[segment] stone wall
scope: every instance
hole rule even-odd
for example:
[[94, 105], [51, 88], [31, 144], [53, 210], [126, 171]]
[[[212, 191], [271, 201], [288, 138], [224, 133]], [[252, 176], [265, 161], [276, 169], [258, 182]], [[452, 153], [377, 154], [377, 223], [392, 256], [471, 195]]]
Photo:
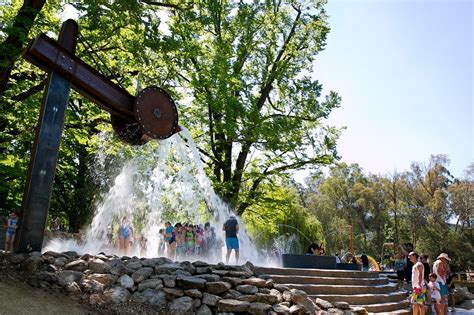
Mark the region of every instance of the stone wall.
[[203, 262], [174, 262], [164, 257], [156, 258], [119, 257], [102, 253], [94, 256], [87, 254], [80, 256], [73, 252], [47, 252], [43, 254], [36, 252], [28, 254], [0, 254], [0, 267], [4, 273], [13, 273], [33, 286], [49, 290], [63, 292], [71, 297], [98, 309], [123, 305], [145, 306], [154, 312], [164, 314], [322, 314], [328, 312], [338, 314], [366, 313], [364, 309], [351, 309], [347, 303], [331, 303], [318, 299], [314, 300], [308, 297], [305, 292], [274, 283], [271, 279], [260, 278], [255, 274], [253, 265], [248, 262], [241, 266], [229, 266], [221, 263], [214, 265]]

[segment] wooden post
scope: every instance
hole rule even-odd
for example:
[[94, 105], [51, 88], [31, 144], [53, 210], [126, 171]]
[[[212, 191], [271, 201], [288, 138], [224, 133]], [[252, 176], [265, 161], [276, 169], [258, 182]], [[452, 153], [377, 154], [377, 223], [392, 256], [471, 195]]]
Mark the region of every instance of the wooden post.
[[[49, 75], [43, 99], [32, 152], [19, 221], [19, 226], [15, 244], [16, 251], [22, 253], [41, 251], [52, 189], [55, 173], [66, 109], [69, 98], [71, 82], [52, 70]], [[69, 52], [74, 53], [76, 45], [78, 32], [78, 24], [72, 20], [67, 20], [62, 26], [58, 41]], [[65, 65], [69, 60], [64, 60]]]

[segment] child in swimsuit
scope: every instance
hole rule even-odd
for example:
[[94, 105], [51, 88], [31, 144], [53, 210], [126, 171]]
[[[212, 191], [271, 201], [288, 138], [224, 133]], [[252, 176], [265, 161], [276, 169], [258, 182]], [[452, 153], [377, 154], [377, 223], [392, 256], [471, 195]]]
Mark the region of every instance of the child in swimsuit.
[[14, 250], [13, 249], [13, 243], [15, 238], [16, 232], [16, 230], [18, 226], [18, 219], [15, 212], [12, 212], [7, 222], [6, 236], [5, 241], [5, 250], [6, 252]]

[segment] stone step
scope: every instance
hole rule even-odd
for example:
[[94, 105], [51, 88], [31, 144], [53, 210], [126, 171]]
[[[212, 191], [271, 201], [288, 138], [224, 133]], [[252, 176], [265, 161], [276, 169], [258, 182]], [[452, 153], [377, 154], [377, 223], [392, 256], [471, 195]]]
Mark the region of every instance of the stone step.
[[397, 302], [381, 303], [377, 304], [363, 305], [359, 305], [362, 307], [366, 309], [369, 313], [384, 314], [409, 314], [411, 313], [410, 306], [410, 302], [407, 300], [402, 300], [404, 301]]
[[384, 315], [400, 314], [403, 315], [411, 315], [412, 313], [412, 312], [411, 308], [403, 308], [405, 309], [391, 310], [393, 311], [375, 312], [369, 312], [369, 314]]
[[263, 267], [256, 267], [256, 274], [264, 274], [272, 276], [275, 275], [283, 275], [290, 276], [288, 275], [303, 276], [333, 277], [354, 278], [378, 278], [379, 276], [377, 272], [370, 272], [356, 271], [342, 270], [320, 269], [293, 268], [285, 268]]
[[309, 296], [313, 298], [320, 298], [327, 301], [332, 302], [336, 302], [341, 301], [349, 303], [349, 304], [358, 306], [374, 304], [389, 303], [402, 303], [406, 299], [407, 295], [405, 292], [391, 292], [393, 293], [381, 294], [332, 294], [328, 293], [324, 294], [310, 294]]
[[354, 294], [379, 294], [395, 292], [397, 288], [395, 284], [390, 284], [370, 286], [356, 285], [337, 285], [315, 284], [284, 284], [291, 288], [302, 290], [309, 294], [343, 294], [347, 295]]
[[388, 284], [389, 282], [387, 278], [358, 278], [326, 277], [304, 276], [298, 276], [276, 275], [271, 276], [275, 283], [284, 284], [289, 284], [287, 283], [296, 284], [319, 284], [342, 285], [367, 285], [367, 286]]

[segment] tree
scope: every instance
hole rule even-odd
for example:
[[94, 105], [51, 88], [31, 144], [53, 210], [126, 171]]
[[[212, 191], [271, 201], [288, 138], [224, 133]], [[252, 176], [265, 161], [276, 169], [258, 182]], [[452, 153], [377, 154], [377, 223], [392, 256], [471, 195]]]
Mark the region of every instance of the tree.
[[262, 184], [291, 170], [328, 164], [336, 159], [336, 141], [340, 130], [323, 126], [322, 122], [340, 102], [339, 96], [332, 91], [321, 101], [322, 84], [308, 76], [317, 53], [323, 49], [329, 28], [322, 1], [264, 2], [212, 1], [195, 3], [184, 9], [174, 8], [170, 10], [169, 35], [149, 39], [150, 48], [160, 55], [165, 71], [173, 80], [174, 86], [181, 92], [180, 111], [185, 117], [184, 122], [190, 126], [212, 174], [217, 188], [225, 199], [233, 204], [240, 215], [263, 196]]

